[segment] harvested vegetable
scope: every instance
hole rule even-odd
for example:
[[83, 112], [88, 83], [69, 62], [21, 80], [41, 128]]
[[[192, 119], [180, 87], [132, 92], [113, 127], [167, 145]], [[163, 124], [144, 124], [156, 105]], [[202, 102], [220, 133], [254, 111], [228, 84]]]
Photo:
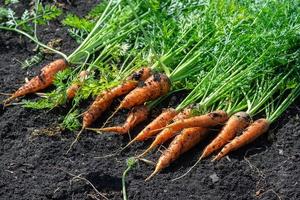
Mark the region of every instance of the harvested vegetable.
[[143, 83], [139, 84], [139, 86], [133, 90], [124, 98], [120, 104], [120, 105], [117, 110], [122, 109], [129, 109], [135, 106], [143, 104], [148, 101], [153, 100], [166, 94], [169, 92], [171, 86], [170, 83], [169, 78], [165, 75], [161, 73], [156, 73], [150, 77]]
[[181, 155], [189, 150], [197, 144], [207, 136], [208, 129], [207, 128], [199, 127], [194, 127], [192, 128], [183, 129], [183, 130], [180, 134], [176, 136], [169, 146], [163, 153], [160, 157], [157, 163], [154, 172], [145, 180], [147, 181], [148, 180], [175, 161]]
[[175, 131], [178, 131], [185, 128], [198, 127], [211, 127], [224, 124], [228, 119], [228, 117], [227, 113], [221, 110], [217, 110], [217, 111], [212, 112], [204, 115], [192, 117], [191, 118], [179, 120], [171, 124], [166, 127]]
[[31, 94], [46, 88], [50, 85], [52, 84], [56, 74], [60, 71], [64, 70], [68, 65], [66, 60], [62, 59], [57, 59], [59, 60], [54, 61], [51, 63], [42, 68], [40, 74], [34, 77], [28, 82], [19, 88], [16, 92], [12, 94], [12, 96], [4, 101], [4, 105], [15, 99], [22, 96], [29, 94]]
[[143, 81], [150, 77], [152, 72], [150, 68], [143, 68], [137, 72], [134, 73], [122, 84], [113, 88], [98, 95], [96, 99], [84, 114], [83, 117], [83, 128], [85, 128], [91, 125], [111, 104], [114, 99], [122, 95], [126, 94], [132, 90], [137, 87], [139, 81]]
[[[176, 135], [177, 131], [175, 131], [172, 129], [166, 128], [157, 135], [155, 139], [152, 143], [143, 153], [138, 156], [139, 158], [143, 157], [149, 152], [156, 147], [162, 144], [168, 140]], [[190, 115], [191, 109], [189, 108], [187, 108], [185, 109], [174, 117], [173, 120], [175, 122], [189, 117]]]
[[[300, 82], [295, 82], [295, 86], [294, 87], [290, 92], [287, 98], [286, 97], [283, 101], [279, 101], [278, 105], [275, 105], [274, 101], [272, 98], [270, 104], [266, 106], [266, 113], [267, 117], [266, 118], [262, 118], [255, 121], [239, 136], [235, 137], [231, 142], [224, 146], [220, 153], [212, 160], [215, 161], [219, 160], [223, 157], [232, 151], [236, 150], [243, 146], [250, 143], [255, 140], [255, 139], [268, 131], [270, 124], [274, 122], [296, 99], [300, 94]], [[299, 81], [299, 75], [297, 71], [296, 74], [295, 80]], [[280, 97], [282, 97], [284, 93], [281, 93]], [[289, 89], [290, 88], [285, 88], [285, 90]]]
[[109, 127], [101, 128], [97, 129], [97, 128], [88, 128], [86, 129], [91, 130], [99, 132], [114, 132], [118, 134], [125, 134], [127, 133], [138, 124], [142, 122], [147, 119], [149, 112], [147, 107], [142, 105], [143, 106], [137, 106], [132, 108], [132, 109], [129, 113], [127, 118], [125, 122], [122, 126]]
[[221, 148], [231, 140], [239, 133], [241, 133], [246, 126], [250, 123], [250, 119], [248, 114], [245, 112], [239, 112], [231, 116], [227, 122], [224, 126], [222, 130], [218, 135], [204, 150], [200, 158], [201, 159], [202, 159], [208, 156], [212, 153]]
[[214, 161], [216, 161], [220, 159], [224, 156], [228, 154], [228, 153], [237, 149], [251, 142], [264, 133], [267, 132], [270, 124], [270, 122], [266, 119], [261, 118], [261, 119], [254, 121], [242, 134], [242, 135], [236, 137], [226, 145], [223, 148], [220, 152], [213, 160]]

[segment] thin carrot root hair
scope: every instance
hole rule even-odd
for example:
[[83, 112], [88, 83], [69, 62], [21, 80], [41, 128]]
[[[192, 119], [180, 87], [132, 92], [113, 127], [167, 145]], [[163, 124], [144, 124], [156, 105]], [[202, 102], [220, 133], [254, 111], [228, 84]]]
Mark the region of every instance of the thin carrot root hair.
[[207, 157], [213, 153], [214, 152], [220, 149], [224, 146], [238, 134], [242, 132], [246, 126], [248, 126], [250, 122], [250, 117], [248, 113], [244, 112], [238, 112], [231, 116], [222, 129], [216, 138], [215, 138], [206, 146], [201, 155], [199, 159], [203, 159]]
[[220, 160], [223, 157], [233, 151], [251, 142], [261, 135], [268, 131], [270, 123], [267, 119], [262, 118], [255, 121], [247, 127], [241, 135], [234, 138], [231, 142], [224, 146], [217, 156], [213, 159], [212, 158], [212, 162]]
[[66, 153], [67, 155], [71, 150], [72, 148], [75, 144], [76, 143], [78, 142], [80, 137], [82, 133], [85, 129], [84, 127], [83, 127], [76, 136], [75, 140], [72, 142], [68, 149]]
[[14, 93], [4, 93], [0, 92], [0, 95], [9, 96], [10, 96]]
[[157, 146], [152, 143], [143, 153], [137, 156], [137, 158], [141, 158], [147, 155], [150, 151], [156, 147]]
[[119, 106], [106, 120], [101, 127], [102, 128], [106, 126], [107, 124], [107, 123], [111, 122], [110, 121], [120, 109]]

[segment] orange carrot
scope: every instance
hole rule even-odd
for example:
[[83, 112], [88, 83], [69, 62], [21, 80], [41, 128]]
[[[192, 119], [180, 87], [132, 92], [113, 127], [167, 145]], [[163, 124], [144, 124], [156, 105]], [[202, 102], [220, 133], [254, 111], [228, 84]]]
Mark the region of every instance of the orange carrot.
[[155, 130], [165, 127], [174, 117], [175, 117], [177, 113], [175, 109], [171, 108], [165, 110], [148, 125], [134, 138], [134, 140], [141, 141], [147, 140], [149, 138], [155, 135], [160, 130], [156, 131]]
[[68, 101], [69, 100], [73, 99], [82, 85], [82, 84], [87, 77], [89, 73], [87, 72], [89, 71], [82, 71], [81, 73], [80, 71], [79, 77], [79, 81], [72, 84], [71, 85], [67, 90], [66, 92], [67, 96]]
[[136, 141], [144, 141], [153, 136], [158, 132], [160, 131], [156, 129], [160, 129], [164, 127], [174, 118], [177, 113], [175, 109], [171, 108], [165, 110], [149, 124], [132, 140], [124, 147], [121, 149], [123, 150]]
[[14, 93], [13, 93], [11, 97], [4, 101], [4, 105], [5, 104], [19, 97], [39, 91], [46, 88], [52, 84], [56, 74], [60, 71], [64, 70], [67, 66], [68, 64], [66, 60], [62, 59], [59, 59], [54, 61], [42, 68], [40, 74], [34, 77], [29, 81], [22, 86]]
[[96, 100], [93, 103], [84, 114], [83, 119], [83, 128], [85, 128], [91, 125], [111, 104], [114, 99], [125, 94], [126, 94], [138, 86], [138, 81], [143, 81], [150, 77], [152, 72], [150, 68], [142, 68], [142, 69], [135, 73], [127, 79], [124, 83], [109, 90], [104, 92], [97, 96]]
[[[158, 134], [155, 139], [152, 143], [143, 153], [138, 156], [139, 158], [144, 156], [153, 149], [158, 146], [162, 144], [171, 138], [175, 136], [177, 132], [170, 128], [166, 128]], [[174, 123], [175, 122], [183, 119], [188, 118], [191, 112], [191, 110], [192, 109], [189, 108], [185, 109], [173, 118]]]
[[212, 112], [204, 115], [192, 117], [187, 119], [183, 119], [175, 122], [166, 127], [169, 128], [170, 128], [174, 130], [174, 131], [178, 131], [185, 128], [196, 127], [210, 127], [218, 125], [225, 123], [228, 119], [228, 116], [226, 112], [219, 110]]
[[216, 161], [220, 159], [226, 155], [230, 152], [235, 150], [251, 142], [264, 133], [269, 129], [270, 122], [266, 119], [262, 118], [261, 119], [254, 121], [241, 135], [234, 138], [231, 142], [224, 146], [222, 150], [220, 152], [213, 160], [214, 161]]
[[147, 181], [148, 180], [158, 173], [163, 169], [167, 167], [174, 161], [179, 158], [179, 156], [189, 150], [197, 144], [207, 136], [208, 129], [207, 128], [199, 127], [194, 127], [192, 128], [183, 129], [183, 130], [180, 134], [176, 136], [169, 146], [163, 153], [160, 157], [158, 161], [154, 171], [146, 180]]
[[138, 124], [143, 121], [147, 119], [149, 112], [148, 108], [146, 106], [142, 105], [143, 106], [138, 106], [133, 108], [129, 114], [125, 122], [122, 126], [111, 127], [101, 128], [100, 129], [86, 128], [89, 130], [99, 131], [108, 132], [114, 132], [119, 134], [123, 134], [127, 133]]
[[120, 105], [117, 110], [122, 109], [122, 108], [129, 109], [137, 105], [141, 105], [148, 101], [153, 100], [157, 98], [166, 94], [170, 89], [170, 82], [169, 78], [165, 75], [160, 73], [156, 73], [150, 77], [143, 83], [133, 90], [124, 98], [120, 104]]
[[230, 117], [226, 124], [218, 135], [204, 150], [200, 158], [200, 160], [208, 156], [212, 153], [221, 148], [231, 140], [247, 126], [249, 125], [250, 120], [249, 115], [245, 112], [239, 112]]

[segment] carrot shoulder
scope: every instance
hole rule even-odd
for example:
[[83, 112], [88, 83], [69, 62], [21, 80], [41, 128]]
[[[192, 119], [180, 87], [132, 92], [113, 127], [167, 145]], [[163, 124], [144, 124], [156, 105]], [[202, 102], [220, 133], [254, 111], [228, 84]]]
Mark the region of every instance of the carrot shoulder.
[[231, 142], [224, 146], [222, 150], [220, 152], [213, 160], [213, 161], [218, 160], [225, 156], [226, 155], [230, 152], [235, 150], [251, 142], [264, 133], [269, 129], [270, 122], [266, 119], [262, 118], [261, 119], [254, 121], [241, 135], [234, 138]]
[[170, 82], [169, 78], [165, 75], [160, 73], [156, 73], [150, 77], [144, 82], [140, 84], [139, 85], [139, 86], [130, 92], [122, 101], [118, 109], [123, 109], [121, 108], [129, 109], [137, 105], [141, 105], [148, 101], [153, 100], [157, 98], [166, 94], [170, 89]]
[[143, 68], [137, 72], [133, 73], [124, 83], [109, 90], [101, 93], [102, 94], [98, 95], [96, 99], [84, 114], [83, 117], [83, 128], [85, 128], [91, 125], [96, 119], [100, 117], [103, 112], [109, 107], [114, 99], [125, 94], [126, 94], [138, 86], [138, 81], [142, 81], [147, 79], [151, 74], [152, 73], [150, 68]]
[[183, 119], [175, 122], [166, 127], [169, 128], [170, 128], [174, 130], [174, 131], [178, 131], [185, 128], [196, 127], [210, 127], [218, 125], [225, 123], [228, 119], [228, 116], [226, 112], [219, 110], [212, 112], [204, 115], [192, 117], [187, 119]]
[[52, 84], [56, 74], [60, 71], [64, 70], [68, 65], [66, 60], [62, 59], [59, 59], [54, 61], [42, 68], [40, 74], [34, 77], [28, 82], [26, 83], [17, 90], [10, 98], [5, 101], [6, 103], [11, 101], [19, 97], [29, 94], [34, 93], [38, 91], [46, 88]]
[[250, 122], [249, 115], [245, 112], [238, 112], [229, 118], [229, 119], [225, 125], [222, 129], [222, 130], [218, 135], [204, 150], [200, 158], [201, 159], [202, 159], [208, 156], [212, 153], [221, 148], [231, 140], [247, 126], [249, 125], [249, 120]]
[[156, 166], [154, 172], [145, 180], [148, 180], [163, 169], [167, 167], [173, 162], [177, 159], [179, 158], [179, 156], [189, 150], [197, 144], [207, 136], [208, 129], [207, 128], [199, 127], [195, 127], [191, 128], [183, 129], [184, 130], [180, 134], [176, 136], [169, 146], [164, 152], [159, 159]]
[[114, 132], [119, 134], [123, 134], [127, 133], [132, 129], [138, 124], [143, 121], [147, 119], [149, 112], [148, 108], [146, 106], [142, 105], [143, 106], [138, 106], [133, 108], [128, 115], [128, 116], [125, 122], [122, 126], [108, 127], [97, 129], [92, 129], [90, 130], [94, 130], [106, 132]]

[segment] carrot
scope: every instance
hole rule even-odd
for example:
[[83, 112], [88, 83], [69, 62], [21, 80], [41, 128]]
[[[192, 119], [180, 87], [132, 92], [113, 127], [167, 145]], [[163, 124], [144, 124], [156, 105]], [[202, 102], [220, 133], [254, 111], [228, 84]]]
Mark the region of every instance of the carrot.
[[81, 73], [80, 71], [79, 77], [79, 81], [74, 83], [68, 88], [66, 92], [67, 96], [68, 101], [69, 100], [73, 99], [78, 91], [82, 85], [84, 81], [87, 77], [89, 73], [87, 72], [89, 71], [82, 71]]
[[101, 128], [100, 129], [86, 128], [89, 130], [99, 131], [108, 132], [115, 132], [119, 134], [123, 134], [127, 133], [138, 124], [143, 121], [147, 119], [149, 112], [148, 108], [146, 106], [142, 105], [143, 106], [138, 106], [133, 108], [129, 114], [125, 122], [122, 126], [111, 127]]
[[167, 109], [164, 111], [148, 125], [134, 138], [134, 140], [141, 141], [142, 141], [146, 140], [156, 134], [159, 131], [154, 131], [156, 130], [164, 127], [175, 117], [177, 113], [175, 109], [171, 108], [169, 109]]
[[109, 90], [104, 92], [97, 96], [96, 100], [93, 103], [84, 114], [83, 119], [83, 128], [85, 128], [91, 125], [111, 104], [114, 99], [125, 94], [126, 94], [138, 86], [138, 81], [143, 81], [150, 77], [152, 72], [150, 68], [142, 68], [142, 69], [130, 76], [124, 83]]
[[119, 106], [117, 110], [122, 109], [122, 108], [129, 109], [137, 105], [141, 105], [148, 101], [153, 100], [161, 96], [166, 94], [170, 89], [170, 82], [169, 78], [165, 75], [160, 73], [156, 73], [150, 77], [136, 88], [129, 93], [122, 101]]
[[[170, 128], [166, 128], [157, 135], [155, 139], [152, 143], [143, 153], [138, 156], [139, 158], [144, 156], [150, 151], [156, 147], [162, 144], [168, 140], [169, 139], [173, 137], [174, 137], [177, 132]], [[186, 109], [185, 109], [173, 118], [173, 122], [174, 120], [175, 122], [183, 119], [188, 118], [191, 112], [191, 110], [192, 109], [188, 108]]]
[[230, 117], [226, 124], [218, 135], [204, 150], [200, 158], [199, 157], [200, 160], [208, 156], [212, 153], [221, 148], [231, 140], [247, 126], [248, 126], [250, 121], [249, 116], [246, 112], [239, 112]]
[[4, 103], [5, 104], [19, 97], [24, 96], [28, 94], [34, 93], [38, 91], [46, 88], [52, 84], [56, 74], [60, 71], [65, 69], [66, 68], [68, 64], [66, 60], [63, 59], [59, 59], [54, 61], [42, 68], [40, 74], [34, 77], [29, 81], [22, 86], [15, 92], [13, 93], [11, 97], [5, 100]]
[[185, 128], [196, 127], [210, 127], [225, 123], [228, 119], [228, 117], [227, 113], [221, 110], [217, 110], [217, 111], [212, 112], [204, 115], [192, 117], [187, 119], [183, 119], [175, 122], [166, 127], [169, 128], [170, 128], [174, 130], [174, 131], [178, 131]]
[[194, 127], [192, 128], [183, 129], [183, 130], [180, 134], [176, 136], [169, 146], [164, 152], [159, 159], [156, 166], [154, 172], [145, 180], [147, 181], [148, 180], [158, 173], [163, 169], [167, 167], [174, 161], [179, 158], [179, 156], [189, 150], [197, 144], [207, 136], [208, 129], [207, 128], [199, 127]]
[[159, 131], [158, 129], [165, 127], [175, 116], [177, 113], [175, 109], [171, 108], [165, 110], [149, 124], [132, 140], [124, 147], [121, 149], [123, 150], [136, 141], [144, 141], [153, 136]]
[[249, 126], [247, 128], [241, 135], [234, 138], [231, 142], [224, 146], [222, 150], [220, 152], [212, 161], [217, 161], [219, 160], [230, 152], [235, 150], [251, 142], [264, 133], [269, 129], [270, 122], [266, 119], [262, 118], [255, 121]]

